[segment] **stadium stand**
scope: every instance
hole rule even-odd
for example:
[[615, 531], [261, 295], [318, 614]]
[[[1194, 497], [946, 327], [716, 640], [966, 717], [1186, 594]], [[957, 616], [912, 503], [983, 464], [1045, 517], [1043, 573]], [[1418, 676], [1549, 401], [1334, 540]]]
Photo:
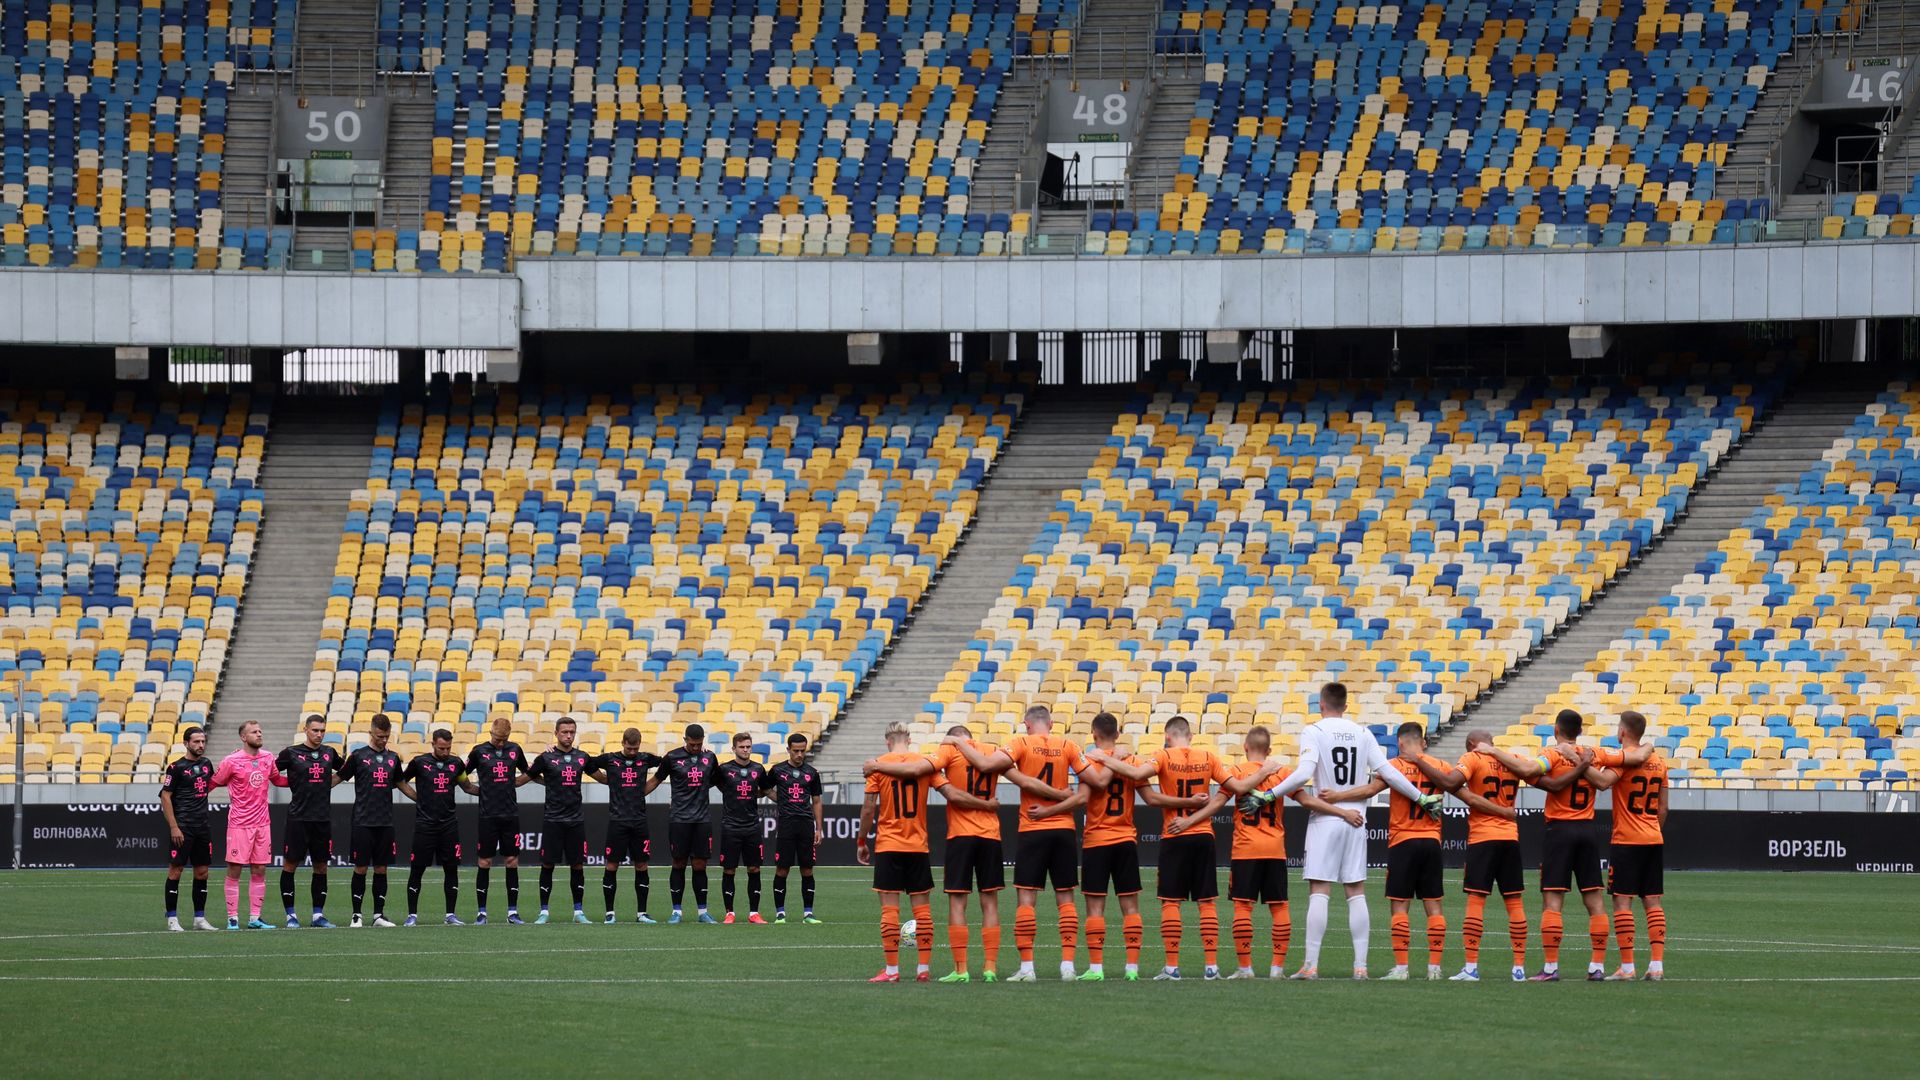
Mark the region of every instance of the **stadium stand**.
[[1096, 215], [1084, 247], [1088, 253], [1132, 254], [1471, 249], [1754, 241], [1770, 211], [1766, 201], [1716, 198], [1714, 176], [1798, 26], [1840, 29], [1858, 25], [1864, 6], [1688, 0], [1637, 5], [1575, 0], [1536, 4], [1502, 0], [1398, 5], [1270, 5], [1239, 0], [1165, 0], [1156, 36], [1160, 50], [1198, 54], [1206, 68], [1178, 175], [1157, 209]]
[[369, 232], [355, 239], [358, 269], [451, 271], [500, 270], [517, 254], [995, 254], [1022, 243], [1027, 215], [975, 213], [968, 206], [970, 178], [1004, 77], [1017, 54], [1066, 48], [1061, 0], [1012, 0], [983, 4], [777, 4], [763, 0], [681, 0], [638, 7], [608, 0], [505, 5], [474, 0], [384, 0], [379, 20], [382, 65], [432, 74], [436, 102], [430, 210], [420, 228]]
[[262, 509], [256, 486], [266, 434], [266, 417], [243, 396], [177, 394], [154, 400], [127, 392], [94, 398], [0, 390], [0, 504], [7, 518], [0, 534], [0, 596], [7, 609], [0, 631], [0, 704], [32, 713], [23, 762], [15, 762], [11, 737], [0, 748], [0, 778], [19, 768], [29, 782], [157, 781], [182, 726], [206, 723], [249, 574]]
[[276, 246], [289, 242], [279, 229], [223, 227], [220, 194], [228, 95], [238, 70], [274, 67], [290, 42], [296, 5], [265, 0], [152, 0], [140, 4], [12, 0], [0, 9], [0, 266], [199, 268], [268, 265]]
[[1158, 746], [1160, 722], [1178, 712], [1196, 720], [1201, 742], [1230, 757], [1257, 715], [1289, 754], [1321, 682], [1341, 679], [1385, 743], [1390, 724], [1414, 719], [1436, 729], [1540, 645], [1674, 520], [1693, 486], [1747, 429], [1775, 391], [1773, 384], [1745, 385], [1721, 373], [1687, 384], [1612, 387], [1583, 383], [1494, 382], [1448, 390], [1407, 383], [1358, 390], [1333, 384], [1262, 393], [1161, 392], [1123, 413], [1085, 485], [1067, 492], [979, 632], [914, 723], [923, 743], [953, 721], [1004, 735], [1029, 703], [1049, 704], [1079, 733], [1097, 710], [1113, 711], [1144, 753]]
[[896, 635], [971, 520], [977, 492], [1021, 406], [1018, 393], [929, 382], [892, 391], [737, 395], [663, 387], [620, 395], [444, 394], [425, 405], [389, 406], [381, 422], [367, 491], [355, 494], [309, 687], [307, 710], [327, 715], [331, 742], [357, 746], [373, 713], [386, 711], [402, 721], [395, 740], [404, 753], [444, 725], [464, 748], [494, 716], [509, 716], [529, 745], [544, 745], [560, 715], [575, 715], [588, 749], [617, 744], [623, 727], [638, 726], [649, 751], [678, 745], [682, 724], [702, 721], [714, 734], [752, 731], [761, 758], [791, 730], [818, 738]]
[[1600, 740], [1612, 745], [1611, 719], [1626, 708], [1646, 714], [1677, 782], [1706, 787], [1833, 789], [1909, 785], [1920, 768], [1920, 692], [1914, 677], [1913, 639], [1920, 634], [1914, 521], [1920, 489], [1920, 392], [1897, 382], [1798, 480], [1784, 485], [1630, 630], [1527, 718], [1497, 738], [1506, 745], [1529, 749], [1541, 744], [1558, 709], [1569, 706], [1599, 719]]

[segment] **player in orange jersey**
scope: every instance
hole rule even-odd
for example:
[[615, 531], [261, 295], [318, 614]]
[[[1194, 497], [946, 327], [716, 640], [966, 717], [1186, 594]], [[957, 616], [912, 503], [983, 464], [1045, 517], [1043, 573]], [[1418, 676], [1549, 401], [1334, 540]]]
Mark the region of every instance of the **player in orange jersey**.
[[1506, 905], [1513, 958], [1512, 977], [1515, 982], [1526, 980], [1524, 965], [1528, 926], [1523, 904], [1524, 874], [1520, 851], [1515, 804], [1521, 780], [1490, 753], [1492, 737], [1482, 729], [1468, 733], [1468, 750], [1456, 767], [1461, 781], [1453, 793], [1469, 807], [1469, 828], [1464, 888], [1469, 898], [1463, 928], [1465, 964], [1452, 981], [1479, 981], [1478, 961], [1486, 900], [1496, 886], [1501, 892]]
[[[981, 896], [984, 982], [996, 982], [1000, 933], [998, 894], [1004, 886], [1001, 827], [996, 796], [997, 778], [975, 769], [955, 745], [942, 745], [929, 762], [917, 756], [906, 762], [875, 762], [875, 773], [911, 779], [933, 770], [939, 790], [948, 801], [944, 887], [949, 903], [948, 937], [955, 970], [940, 978], [942, 983], [966, 983], [971, 981], [968, 958], [969, 937], [967, 919], [968, 896], [977, 889]], [[950, 738], [971, 741], [971, 730], [956, 724], [945, 733]], [[989, 754], [998, 749], [992, 745], [975, 743], [975, 747]], [[931, 937], [931, 925], [922, 932]]]
[[[909, 752], [911, 737], [907, 725], [894, 721], [886, 730], [888, 753], [864, 763], [865, 793], [856, 845], [857, 861], [874, 867], [874, 887], [881, 901], [881, 935], [886, 967], [870, 982], [899, 982], [898, 959], [900, 933], [899, 895], [909, 893], [919, 931], [917, 937], [919, 958], [916, 981], [929, 982], [933, 927], [929, 897], [933, 885], [926, 823], [928, 792], [940, 789], [951, 801], [961, 793], [938, 779], [932, 759]], [[886, 769], [891, 766], [911, 766], [906, 775], [891, 775]]]
[[1530, 981], [1559, 981], [1559, 954], [1563, 937], [1564, 899], [1576, 880], [1587, 911], [1591, 951], [1587, 974], [1589, 982], [1603, 979], [1608, 925], [1601, 901], [1600, 840], [1594, 820], [1595, 788], [1585, 776], [1594, 754], [1576, 745], [1583, 728], [1583, 717], [1573, 709], [1561, 709], [1555, 718], [1556, 745], [1535, 757], [1519, 757], [1489, 744], [1483, 749], [1526, 783], [1547, 792], [1544, 809], [1545, 831], [1540, 876], [1543, 906], [1541, 931], [1543, 967]]
[[[1267, 903], [1272, 921], [1270, 978], [1282, 978], [1292, 931], [1288, 899], [1286, 836], [1280, 801], [1276, 800], [1235, 812], [1230, 856], [1229, 895], [1234, 903], [1233, 934], [1238, 965], [1228, 979], [1254, 979], [1251, 961], [1255, 902]], [[1254, 726], [1244, 738], [1246, 760], [1230, 770], [1231, 774], [1200, 809], [1169, 822], [1166, 830], [1169, 836], [1182, 835], [1244, 794], [1277, 788], [1291, 773], [1277, 757], [1269, 757], [1272, 736], [1265, 726]], [[1313, 794], [1297, 790], [1291, 798], [1311, 811], [1344, 817], [1352, 828], [1363, 828], [1366, 820], [1360, 811], [1331, 805]]]
[[1086, 931], [1089, 965], [1078, 977], [1080, 981], [1104, 981], [1104, 950], [1106, 931], [1106, 900], [1111, 891], [1122, 915], [1125, 956], [1124, 979], [1138, 981], [1138, 965], [1144, 926], [1139, 907], [1141, 875], [1133, 805], [1140, 786], [1093, 762], [1111, 756], [1136, 767], [1140, 760], [1117, 750], [1118, 720], [1111, 713], [1097, 713], [1091, 724], [1094, 744], [1085, 751], [1089, 764], [1080, 774], [1081, 783], [1069, 799], [1032, 809], [1030, 815], [1039, 818], [1072, 813], [1077, 807], [1087, 807], [1082, 847], [1082, 885], [1086, 900]]
[[1667, 763], [1645, 739], [1646, 719], [1631, 709], [1620, 714], [1617, 735], [1622, 747], [1601, 749], [1587, 772], [1596, 788], [1613, 791], [1613, 829], [1611, 842], [1609, 891], [1614, 900], [1614, 926], [1621, 966], [1606, 981], [1627, 981], [1635, 977], [1633, 898], [1639, 898], [1645, 912], [1651, 955], [1644, 979], [1659, 982], [1663, 977], [1667, 924], [1663, 904], [1664, 825], [1667, 814]]
[[1079, 918], [1073, 895], [1078, 886], [1078, 848], [1073, 815], [1035, 816], [1033, 810], [1071, 797], [1065, 788], [1070, 774], [1081, 772], [1086, 763], [1077, 744], [1051, 733], [1053, 722], [1049, 708], [1037, 705], [1025, 710], [1025, 734], [1014, 737], [1007, 745], [987, 754], [967, 740], [947, 739], [978, 772], [989, 777], [1004, 774], [1022, 790], [1014, 879], [1017, 901], [1015, 935], [1021, 966], [1007, 981], [1034, 982], [1033, 947], [1038, 928], [1035, 907], [1039, 893], [1050, 881], [1055, 893], [1062, 945], [1061, 979], [1074, 980]]
[[[1440, 819], [1423, 811], [1397, 790], [1390, 795], [1389, 840], [1385, 892], [1391, 907], [1392, 945], [1396, 963], [1382, 981], [1405, 981], [1410, 977], [1408, 967], [1411, 944], [1410, 903], [1420, 898], [1425, 909], [1428, 952], [1427, 979], [1440, 980], [1447, 928], [1442, 900], [1444, 893]], [[1460, 788], [1465, 776], [1439, 759], [1427, 754], [1426, 728], [1418, 722], [1406, 722], [1397, 729], [1398, 754], [1390, 764], [1426, 795], [1435, 795]], [[1368, 785], [1326, 793], [1326, 802], [1333, 804], [1367, 800], [1389, 787], [1385, 778], [1376, 776]]]
[[[1218, 880], [1211, 818], [1207, 817], [1183, 833], [1161, 838], [1158, 894], [1162, 904], [1161, 930], [1165, 957], [1162, 971], [1153, 978], [1158, 981], [1180, 980], [1179, 957], [1183, 932], [1180, 904], [1195, 901], [1200, 908], [1200, 923], [1206, 979], [1221, 978], [1217, 963], [1218, 920], [1217, 911]], [[1190, 747], [1191, 727], [1186, 717], [1175, 716], [1165, 724], [1165, 747], [1137, 766], [1104, 753], [1093, 760], [1119, 776], [1139, 784], [1157, 776], [1159, 791], [1148, 794], [1148, 801], [1167, 810], [1195, 810], [1207, 803], [1213, 784], [1231, 780], [1231, 774], [1211, 751]]]

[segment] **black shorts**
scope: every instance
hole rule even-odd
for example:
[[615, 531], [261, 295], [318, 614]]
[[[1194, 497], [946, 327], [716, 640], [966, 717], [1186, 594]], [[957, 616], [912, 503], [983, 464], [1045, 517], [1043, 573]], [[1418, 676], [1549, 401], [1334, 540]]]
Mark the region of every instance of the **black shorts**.
[[479, 820], [477, 854], [481, 858], [491, 859], [497, 852], [506, 857], [515, 857], [521, 852], [519, 819], [512, 817], [483, 817]]
[[375, 826], [353, 825], [351, 832], [351, 860], [353, 866], [387, 868], [397, 854], [397, 845], [395, 841], [395, 830], [393, 826]]
[[1610, 876], [1608, 890], [1612, 895], [1625, 896], [1654, 897], [1664, 895], [1664, 844], [1630, 845], [1615, 843], [1610, 848]]
[[1184, 839], [1162, 839], [1160, 846], [1160, 862], [1157, 895], [1161, 900], [1184, 901], [1211, 901], [1217, 899], [1218, 891], [1216, 854], [1213, 837], [1209, 836]]
[[1540, 887], [1542, 891], [1568, 891], [1576, 878], [1581, 892], [1602, 889], [1600, 840], [1597, 824], [1591, 820], [1549, 820], [1545, 824], [1543, 853], [1540, 869]]
[[555, 866], [563, 863], [568, 866], [583, 865], [586, 857], [586, 835], [584, 822], [560, 823], [545, 821], [542, 827], [541, 861], [543, 866]]
[[713, 845], [712, 828], [710, 822], [703, 821], [693, 823], [671, 822], [669, 826], [669, 845], [671, 857], [675, 860], [697, 859], [704, 860], [711, 858]]
[[1003, 889], [1005, 884], [1003, 842], [999, 839], [970, 836], [950, 838], [946, 844], [943, 887], [947, 893], [964, 895], [974, 891], [989, 893]]
[[645, 820], [635, 821], [609, 820], [603, 852], [606, 865], [611, 868], [626, 861], [638, 866], [648, 864], [650, 854], [650, 837], [648, 824]]
[[900, 892], [915, 894], [932, 892], [933, 884], [930, 856], [927, 852], [876, 852], [871, 856], [874, 875], [873, 889], [878, 892]]
[[1438, 899], [1444, 897], [1442, 845], [1438, 839], [1416, 838], [1393, 844], [1388, 848], [1385, 894], [1389, 900]]
[[1229, 895], [1231, 899], [1270, 903], [1286, 902], [1288, 898], [1288, 866], [1285, 859], [1266, 858], [1262, 859], [1231, 859], [1230, 865]]
[[1023, 832], [1019, 835], [1015, 855], [1014, 884], [1017, 889], [1042, 889], [1049, 881], [1056, 890], [1073, 889], [1078, 886], [1078, 862], [1077, 837], [1073, 829], [1046, 829]]
[[1464, 891], [1470, 894], [1489, 895], [1496, 887], [1503, 896], [1519, 895], [1524, 891], [1523, 865], [1519, 842], [1515, 840], [1495, 840], [1468, 844], [1464, 880]]
[[1090, 896], [1104, 896], [1110, 893], [1123, 896], [1136, 895], [1142, 891], [1142, 883], [1138, 844], [1133, 841], [1084, 848], [1082, 854], [1084, 892]]
[[290, 869], [310, 862], [317, 867], [324, 867], [329, 863], [332, 852], [331, 821], [288, 820], [282, 844], [282, 860], [285, 867]]
[[182, 828], [182, 842], [177, 845], [170, 845], [169, 867], [184, 867], [190, 865], [196, 867], [209, 867], [212, 863], [212, 845], [210, 831]]
[[797, 867], [811, 870], [816, 864], [815, 822], [809, 819], [805, 821], [783, 822], [779, 824], [776, 836], [775, 867], [782, 869]]
[[722, 870], [729, 870], [742, 866], [757, 869], [763, 865], [763, 844], [760, 829], [757, 825], [750, 829], [723, 827], [721, 844]]
[[457, 824], [450, 822], [440, 825], [426, 825], [416, 824], [411, 841], [410, 864], [414, 866], [428, 866], [457, 867], [462, 857]]

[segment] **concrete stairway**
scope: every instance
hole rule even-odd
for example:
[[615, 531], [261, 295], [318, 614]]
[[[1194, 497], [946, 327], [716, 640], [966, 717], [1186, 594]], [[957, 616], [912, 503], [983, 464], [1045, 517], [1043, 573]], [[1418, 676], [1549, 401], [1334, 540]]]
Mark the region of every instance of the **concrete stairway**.
[[1765, 196], [1769, 189], [1766, 165], [1777, 149], [1802, 95], [1817, 68], [1819, 57], [1803, 45], [1781, 60], [1769, 77], [1756, 106], [1749, 115], [1729, 152], [1726, 165], [1715, 184], [1714, 195], [1725, 198], [1752, 198]]
[[381, 225], [389, 228], [416, 229], [421, 226], [430, 191], [434, 107], [430, 89], [418, 80], [411, 80], [389, 98], [388, 132], [383, 174]]
[[1062, 490], [1080, 485], [1110, 433], [1121, 399], [1084, 390], [1054, 389], [1033, 402], [1016, 429], [984, 489], [973, 527], [886, 658], [824, 742], [816, 764], [845, 782], [858, 781], [860, 763], [884, 750], [883, 733], [888, 722], [913, 719], [979, 628], [1054, 507]]
[[1812, 370], [1692, 495], [1684, 518], [1527, 663], [1457, 719], [1435, 743], [1435, 753], [1442, 757], [1463, 752], [1467, 731], [1483, 728], [1497, 734], [1524, 718], [1627, 630], [1689, 573], [1780, 484], [1793, 481], [1825, 452], [1886, 384], [1851, 376], [1831, 366]]
[[210, 744], [216, 754], [238, 747], [237, 724], [250, 719], [262, 722], [270, 748], [292, 742], [304, 698], [352, 492], [365, 486], [378, 409], [375, 399], [283, 396], [275, 402], [261, 483], [265, 499], [262, 534], [213, 716]]
[[1132, 209], [1137, 212], [1158, 211], [1162, 195], [1171, 190], [1193, 118], [1202, 80], [1196, 67], [1193, 73], [1167, 72], [1158, 82], [1143, 131], [1130, 163]]
[[230, 227], [263, 227], [270, 223], [271, 149], [275, 102], [275, 91], [271, 73], [239, 72], [227, 103], [227, 124], [222, 161], [221, 195], [224, 224]]
[[1160, 6], [1159, 0], [1083, 0], [1081, 21], [1075, 31], [1071, 61], [1072, 72], [1076, 78], [1138, 79], [1148, 76], [1153, 54], [1152, 37]]
[[1003, 83], [980, 155], [975, 162], [972, 175], [970, 210], [977, 213], [1012, 212], [1020, 208], [1014, 205], [1016, 180], [1037, 181], [1038, 175], [1020, 177], [1024, 158], [1028, 150], [1029, 125], [1044, 106], [1046, 80], [1034, 69], [1017, 65]]

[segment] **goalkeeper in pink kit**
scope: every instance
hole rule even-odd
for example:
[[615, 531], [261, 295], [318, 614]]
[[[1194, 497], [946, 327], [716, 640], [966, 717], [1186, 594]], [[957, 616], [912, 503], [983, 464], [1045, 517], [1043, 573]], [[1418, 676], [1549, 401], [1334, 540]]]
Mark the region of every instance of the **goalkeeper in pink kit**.
[[251, 919], [246, 925], [251, 929], [273, 929], [272, 925], [259, 918], [266, 887], [266, 869], [272, 858], [269, 794], [272, 786], [288, 787], [288, 779], [278, 768], [273, 755], [263, 750], [263, 731], [257, 722], [247, 721], [238, 728], [244, 746], [225, 757], [214, 772], [212, 785], [229, 787], [230, 803], [226, 845], [227, 873], [225, 881], [229, 931], [241, 929], [238, 913], [240, 877], [243, 866], [250, 871], [249, 900]]

